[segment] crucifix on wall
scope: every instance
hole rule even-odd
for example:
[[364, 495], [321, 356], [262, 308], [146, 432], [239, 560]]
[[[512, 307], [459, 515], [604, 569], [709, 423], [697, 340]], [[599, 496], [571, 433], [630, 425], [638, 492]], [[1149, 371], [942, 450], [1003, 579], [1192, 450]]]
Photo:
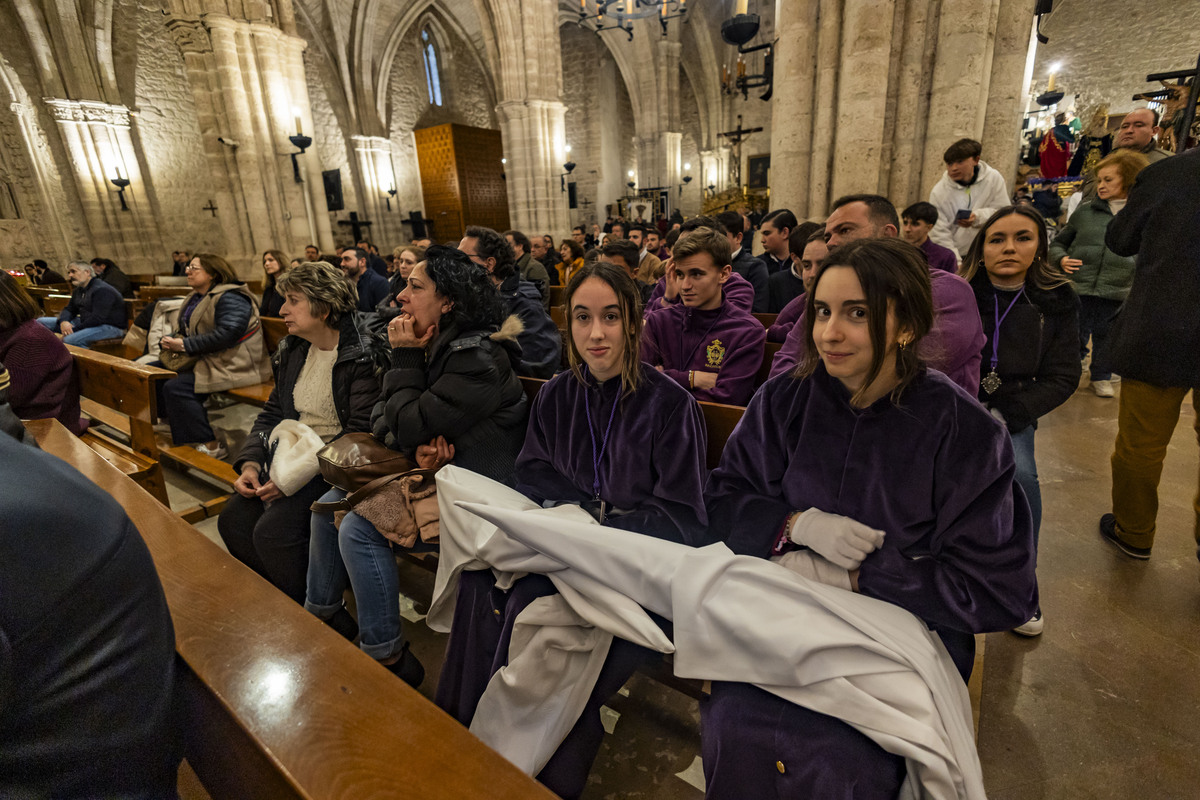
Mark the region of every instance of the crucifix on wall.
[[202, 207], [202, 210], [208, 210], [215, 219], [216, 215], [216, 211], [218, 210], [211, 199], [208, 200], [208, 205]]
[[741, 145], [753, 133], [761, 132], [764, 128], [760, 127], [748, 129], [743, 129], [742, 124], [743, 117], [739, 114], [737, 118], [738, 125], [736, 130], [727, 132], [719, 133], [718, 136], [729, 139], [732, 152], [732, 157], [730, 167], [730, 179], [733, 186], [738, 188], [742, 187], [741, 174]]

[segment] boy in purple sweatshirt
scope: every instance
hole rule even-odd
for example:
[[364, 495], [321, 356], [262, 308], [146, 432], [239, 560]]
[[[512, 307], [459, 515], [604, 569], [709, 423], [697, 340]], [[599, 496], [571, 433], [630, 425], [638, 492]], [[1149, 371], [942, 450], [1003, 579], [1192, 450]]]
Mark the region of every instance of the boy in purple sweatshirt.
[[762, 363], [766, 330], [750, 313], [729, 301], [722, 289], [732, 274], [730, 245], [727, 238], [713, 229], [700, 228], [680, 238], [673, 252], [673, 266], [682, 302], [647, 315], [642, 334], [643, 360], [690, 390], [697, 400], [744, 406], [753, 394], [755, 377]]

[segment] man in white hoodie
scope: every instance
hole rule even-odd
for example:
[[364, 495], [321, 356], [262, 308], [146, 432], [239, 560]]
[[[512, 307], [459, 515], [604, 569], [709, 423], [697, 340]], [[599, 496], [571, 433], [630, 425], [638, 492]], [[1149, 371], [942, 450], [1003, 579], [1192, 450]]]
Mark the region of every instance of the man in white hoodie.
[[938, 209], [938, 221], [928, 236], [936, 243], [965, 256], [978, 231], [996, 210], [1011, 204], [1010, 194], [1005, 180], [998, 171], [980, 160], [982, 149], [980, 142], [969, 139], [961, 139], [949, 147], [945, 153], [946, 172], [930, 193], [929, 202]]

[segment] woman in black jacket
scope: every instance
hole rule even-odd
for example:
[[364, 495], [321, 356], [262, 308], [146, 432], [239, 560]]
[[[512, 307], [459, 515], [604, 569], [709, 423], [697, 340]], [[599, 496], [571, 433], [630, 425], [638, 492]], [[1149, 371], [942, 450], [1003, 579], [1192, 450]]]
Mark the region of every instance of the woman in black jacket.
[[[1077, 389], [1081, 373], [1078, 346], [1079, 300], [1067, 276], [1047, 260], [1048, 242], [1044, 220], [1037, 211], [1026, 206], [1009, 206], [996, 211], [976, 236], [962, 264], [961, 274], [970, 282], [975, 293], [986, 339], [982, 354], [980, 400], [1009, 430], [1016, 459], [1016, 481], [1026, 494], [1032, 512], [1035, 548], [1041, 521], [1041, 500], [1036, 467], [1034, 439], [1038, 419], [1064, 403]], [[1040, 608], [1032, 619], [1014, 632], [1033, 637], [1042, 632], [1042, 616]]]
[[[414, 268], [399, 298], [403, 312], [388, 324], [392, 367], [384, 374], [382, 396], [371, 415], [374, 437], [407, 454], [421, 467], [435, 469], [448, 461], [499, 481], [511, 481], [515, 460], [525, 436], [526, 402], [523, 388], [513, 369], [520, 355], [514, 341], [520, 327], [516, 319], [505, 320], [500, 298], [488, 275], [459, 250], [445, 247], [430, 247], [423, 262]], [[403, 635], [397, 600], [399, 589], [390, 543], [369, 521], [350, 511], [336, 527], [332, 514], [313, 513], [306, 609], [333, 624], [345, 613], [341, 600], [346, 587], [354, 587], [362, 649], [413, 686], [418, 685], [425, 674]], [[334, 489], [321, 499], [328, 503], [342, 498], [346, 493]]]
[[[315, 453], [305, 451], [302, 464], [273, 463], [268, 444], [272, 433], [283, 420], [295, 420], [309, 427], [325, 443], [347, 432], [369, 431], [371, 410], [379, 395], [379, 376], [386, 362], [386, 346], [368, 332], [363, 315], [355, 311], [357, 291], [339, 270], [323, 263], [305, 263], [278, 278], [277, 287], [284, 301], [280, 311], [290, 334], [281, 342], [272, 360], [275, 386], [234, 464], [240, 475], [234, 486], [236, 492], [219, 517], [218, 529], [230, 553], [245, 563], [298, 603], [304, 603], [310, 532], [310, 505], [330, 488], [316, 471]], [[270, 476], [288, 474], [289, 480], [274, 481]]]
[[278, 317], [284, 302], [284, 298], [277, 288], [277, 281], [288, 268], [289, 260], [285, 254], [278, 250], [263, 251], [262, 258], [264, 277], [264, 286], [260, 303], [260, 316], [271, 317]]

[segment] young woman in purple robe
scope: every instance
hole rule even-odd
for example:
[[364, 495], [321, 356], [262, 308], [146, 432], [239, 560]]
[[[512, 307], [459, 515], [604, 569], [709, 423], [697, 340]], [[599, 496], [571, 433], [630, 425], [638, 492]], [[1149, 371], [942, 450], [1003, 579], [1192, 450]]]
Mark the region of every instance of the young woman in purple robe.
[[[638, 359], [642, 322], [638, 289], [626, 271], [610, 263], [591, 263], [577, 270], [567, 288], [569, 369], [543, 385], [533, 402], [525, 444], [516, 463], [517, 490], [542, 505], [579, 504], [605, 525], [693, 545], [703, 544], [707, 523], [703, 497], [705, 473], [706, 433], [699, 406], [682, 386]], [[556, 592], [548, 577], [533, 574], [518, 580], [507, 593], [496, 587], [492, 571], [464, 572], [460, 579], [452, 628], [436, 697], [437, 704], [467, 726], [491, 676], [506, 663], [515, 617], [536, 598]], [[641, 662], [659, 654], [616, 638], [581, 717], [537, 778], [564, 799], [581, 794], [603, 735], [598, 708], [621, 687]]]
[[[925, 369], [915, 347], [934, 322], [929, 271], [919, 250], [896, 239], [869, 239], [839, 247], [820, 268], [806, 304], [806, 356], [794, 371], [769, 380], [754, 396], [706, 487], [711, 528], [726, 533], [726, 544], [737, 553], [767, 558], [799, 548], [846, 571], [840, 585], [911, 611], [938, 634], [966, 681], [972, 666], [975, 632], [1007, 630], [1027, 619], [1037, 603], [1031, 518], [1023, 492], [1014, 489], [1015, 464], [1012, 447], [1002, 425], [944, 374]], [[905, 776], [905, 763], [844, 722], [795, 705], [748, 684], [714, 682], [710, 698], [702, 704], [702, 748], [708, 798], [840, 797], [895, 798]]]

